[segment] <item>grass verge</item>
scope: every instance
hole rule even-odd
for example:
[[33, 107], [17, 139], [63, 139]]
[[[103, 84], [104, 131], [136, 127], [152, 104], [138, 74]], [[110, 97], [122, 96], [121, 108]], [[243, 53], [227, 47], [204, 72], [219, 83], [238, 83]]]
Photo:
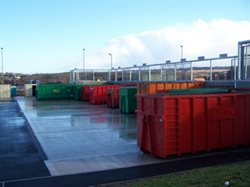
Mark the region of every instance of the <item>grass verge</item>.
[[[206, 186], [210, 187], [215, 186], [235, 186], [239, 187], [244, 186], [250, 186], [250, 161], [243, 161], [241, 162], [233, 163], [225, 165], [216, 166], [196, 169], [164, 175], [136, 180], [110, 184], [102, 185], [100, 186], [119, 187], [153, 187], [157, 186], [171, 187], [176, 186], [174, 187], [193, 186]], [[229, 185], [224, 184], [228, 180]]]

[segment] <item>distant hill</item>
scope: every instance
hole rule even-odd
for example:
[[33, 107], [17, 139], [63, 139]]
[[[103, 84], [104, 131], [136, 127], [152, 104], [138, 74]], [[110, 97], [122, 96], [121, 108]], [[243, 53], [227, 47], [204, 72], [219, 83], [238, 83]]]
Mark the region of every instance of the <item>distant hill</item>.
[[29, 84], [33, 80], [37, 80], [41, 83], [68, 83], [70, 78], [69, 76], [69, 72], [61, 72], [63, 73], [58, 73], [34, 74], [30, 74], [12, 73], [6, 73], [2, 76], [0, 78], [0, 83], [15, 85]]

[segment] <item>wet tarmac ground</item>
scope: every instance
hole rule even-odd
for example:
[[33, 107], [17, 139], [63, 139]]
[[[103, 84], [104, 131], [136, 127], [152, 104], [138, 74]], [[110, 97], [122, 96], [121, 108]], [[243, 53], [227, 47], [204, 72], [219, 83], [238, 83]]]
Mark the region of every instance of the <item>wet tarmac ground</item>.
[[[96, 106], [81, 102], [73, 101], [37, 101], [33, 98], [17, 97], [17, 101], [22, 113], [18, 111], [16, 102], [0, 102], [0, 131], [1, 135], [0, 140], [1, 145], [0, 176], [0, 187], [17, 186], [39, 186], [43, 187], [84, 186], [89, 186], [118, 181], [146, 177], [206, 166], [215, 165], [250, 159], [250, 148], [245, 148], [216, 152], [163, 159], [159, 159], [143, 153], [139, 150], [136, 144], [136, 116], [132, 114], [120, 114], [117, 109], [110, 109], [103, 105]], [[24, 119], [21, 114], [25, 116], [27, 123]]]
[[27, 125], [25, 119], [21, 115], [15, 102], [0, 102], [0, 181], [5, 181], [44, 176], [49, 176], [50, 174], [37, 148], [36, 147], [28, 130]]

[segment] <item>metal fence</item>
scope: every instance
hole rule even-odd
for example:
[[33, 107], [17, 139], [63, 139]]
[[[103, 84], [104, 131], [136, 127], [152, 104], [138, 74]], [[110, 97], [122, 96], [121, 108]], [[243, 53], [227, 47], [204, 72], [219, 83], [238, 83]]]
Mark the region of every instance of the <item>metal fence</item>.
[[[227, 56], [225, 53], [219, 56], [221, 57], [215, 58], [205, 59], [204, 57], [200, 57], [196, 60], [189, 61], [185, 61], [185, 59], [179, 62], [169, 62], [158, 64], [152, 64], [148, 65], [144, 64], [140, 66], [127, 67], [108, 70], [89, 69], [85, 70], [75, 69], [70, 71], [70, 78], [71, 82], [98, 81], [152, 81], [181, 81], [204, 80], [245, 80], [250, 80], [250, 55], [246, 55], [244, 58], [244, 65], [239, 68], [238, 56]], [[244, 76], [239, 78], [239, 73], [240, 69], [244, 71]]]

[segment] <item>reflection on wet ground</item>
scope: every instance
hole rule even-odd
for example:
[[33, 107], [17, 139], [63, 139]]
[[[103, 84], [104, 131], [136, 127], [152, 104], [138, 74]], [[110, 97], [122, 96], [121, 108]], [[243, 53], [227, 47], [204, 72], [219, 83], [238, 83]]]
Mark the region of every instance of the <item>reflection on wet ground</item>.
[[43, 150], [47, 156], [46, 164], [52, 175], [58, 175], [105, 170], [119, 168], [162, 162], [161, 159], [154, 158], [147, 154], [143, 154], [138, 148], [136, 144], [136, 115], [132, 114], [121, 114], [118, 109], [111, 109], [106, 107], [106, 105], [92, 105], [86, 102], [70, 101], [37, 101], [33, 98], [28, 98], [18, 97], [17, 101], [28, 121]]

